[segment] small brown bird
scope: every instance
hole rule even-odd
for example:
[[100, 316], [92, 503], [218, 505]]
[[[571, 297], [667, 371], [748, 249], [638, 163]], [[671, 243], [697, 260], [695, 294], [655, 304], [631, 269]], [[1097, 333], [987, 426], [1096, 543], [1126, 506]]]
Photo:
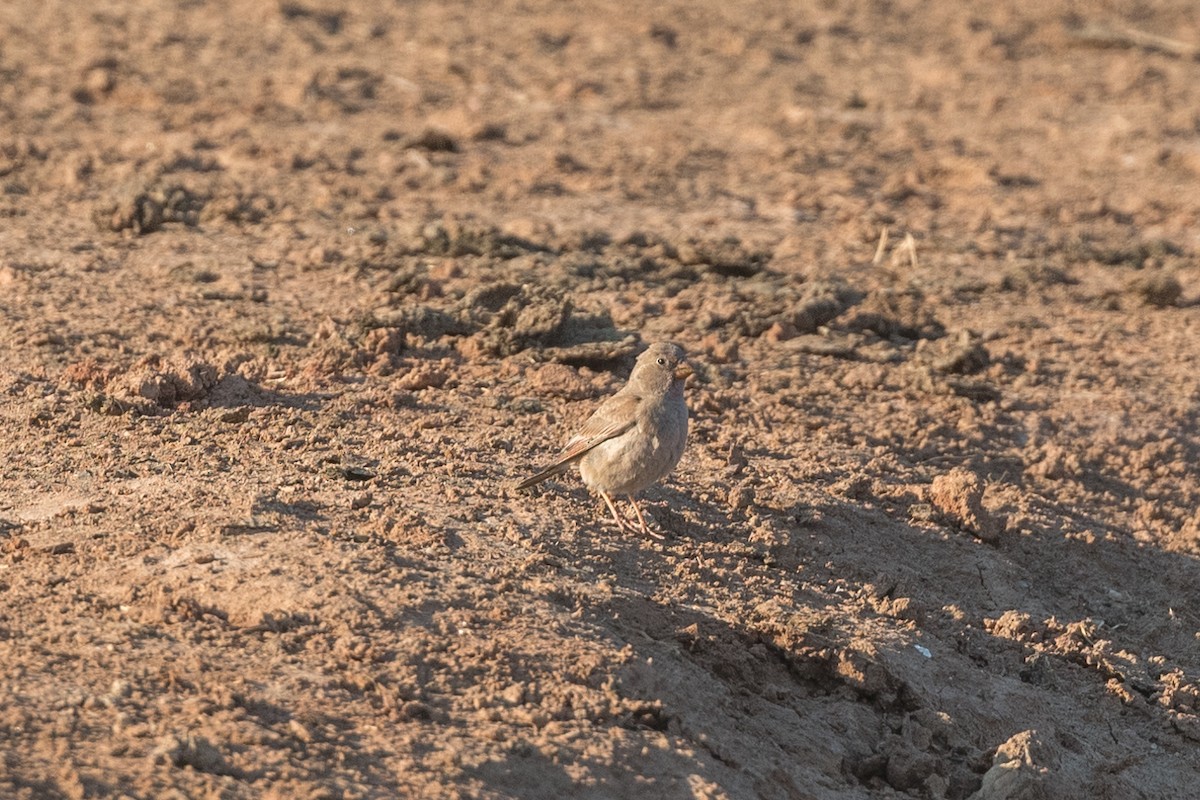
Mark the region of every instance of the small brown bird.
[[[665, 477], [677, 464], [685, 448], [688, 424], [688, 412], [683, 393], [686, 380], [692, 373], [682, 349], [673, 343], [655, 343], [640, 355], [625, 386], [598, 407], [579, 432], [570, 439], [552, 464], [516, 485], [517, 490], [527, 488], [564, 471], [577, 462], [583, 482], [601, 495], [620, 529], [655, 535], [648, 526], [635, 497], [637, 493]], [[611, 495], [627, 495], [639, 522], [637, 526], [621, 517]]]

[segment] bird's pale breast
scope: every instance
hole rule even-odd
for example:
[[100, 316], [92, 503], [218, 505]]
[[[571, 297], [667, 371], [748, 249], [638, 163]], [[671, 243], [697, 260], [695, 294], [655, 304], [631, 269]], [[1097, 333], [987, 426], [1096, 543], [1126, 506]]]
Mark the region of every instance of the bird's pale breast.
[[687, 435], [687, 409], [681, 392], [669, 394], [660, 402], [639, 411], [637, 424], [623, 434], [598, 445], [580, 460], [580, 474], [587, 486], [613, 494], [634, 494], [662, 479], [675, 467], [683, 453]]

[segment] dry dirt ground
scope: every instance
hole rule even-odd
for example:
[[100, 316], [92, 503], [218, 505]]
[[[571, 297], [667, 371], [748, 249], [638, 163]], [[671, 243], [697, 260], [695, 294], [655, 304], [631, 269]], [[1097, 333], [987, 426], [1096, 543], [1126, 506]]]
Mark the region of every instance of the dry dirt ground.
[[[0, 597], [0, 796], [7, 798], [1184, 798], [1200, 786], [1200, 60], [1200, 22], [1192, 0], [1121, 3], [924, 1], [356, 3], [345, 0], [9, 0], [0, 5]], [[507, 486], [547, 459], [596, 402], [621, 383], [639, 347], [658, 338], [681, 342], [695, 363], [690, 447], [675, 475], [645, 496], [663, 542], [617, 533], [574, 476], [519, 495]]]

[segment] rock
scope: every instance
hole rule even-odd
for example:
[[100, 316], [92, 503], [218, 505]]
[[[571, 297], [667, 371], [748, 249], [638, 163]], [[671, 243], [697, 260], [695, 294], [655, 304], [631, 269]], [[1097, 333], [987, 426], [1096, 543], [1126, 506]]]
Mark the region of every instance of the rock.
[[456, 138], [444, 131], [434, 128], [427, 128], [404, 144], [405, 147], [411, 149], [419, 149], [431, 152], [443, 152], [458, 153], [461, 148]]
[[931, 486], [929, 500], [941, 513], [944, 519], [954, 526], [972, 533], [986, 541], [995, 541], [1004, 527], [1004, 521], [982, 507], [983, 483], [979, 477], [968, 470], [959, 468], [935, 478]]
[[908, 690], [905, 682], [892, 671], [880, 657], [877, 648], [866, 642], [858, 642], [849, 647], [838, 650], [831, 660], [830, 664], [832, 677], [864, 698], [873, 700], [880, 709], [896, 709], [903, 705], [903, 696]]
[[113, 196], [95, 205], [92, 215], [93, 220], [101, 230], [117, 232], [128, 230], [139, 236], [151, 233], [170, 223], [197, 224], [201, 213], [208, 199], [180, 185], [144, 188], [138, 187], [121, 189]]
[[1048, 796], [1043, 784], [1055, 760], [1035, 730], [1027, 730], [1016, 734], [998, 747], [993, 760], [993, 766], [984, 774], [980, 788], [967, 800], [1045, 800]]
[[[689, 240], [682, 243], [676, 248], [679, 262], [689, 266], [705, 266], [714, 273], [727, 277], [742, 278], [752, 277], [762, 271], [770, 259], [770, 253], [748, 249], [738, 239], [727, 239], [719, 242], [710, 241], [704, 242]], [[648, 243], [644, 236], [641, 241], [643, 245]], [[636, 240], [631, 244], [639, 244]]]
[[183, 736], [169, 735], [160, 740], [151, 757], [155, 763], [166, 763], [178, 768], [188, 766], [200, 772], [218, 775], [231, 775], [235, 772], [225, 759], [222, 753], [211, 743], [203, 737], [188, 734]]
[[1048, 443], [1042, 447], [1040, 454], [1041, 458], [1027, 468], [1027, 472], [1032, 475], [1053, 480], [1077, 478], [1083, 471], [1079, 456], [1056, 444]]
[[449, 371], [441, 366], [427, 362], [417, 362], [411, 368], [399, 375], [395, 382], [396, 387], [406, 391], [413, 392], [431, 388], [440, 389], [446, 384], [450, 377]]
[[998, 619], [992, 620], [985, 619], [985, 628], [994, 636], [1010, 639], [1022, 642], [1040, 642], [1045, 636], [1045, 627], [1036, 623], [1030, 614], [1011, 609], [1004, 612]]
[[763, 336], [768, 342], [777, 343], [787, 341], [795, 337], [797, 334], [796, 328], [789, 322], [783, 321], [776, 321], [764, 332]]
[[560, 291], [546, 287], [531, 285], [495, 284], [472, 292], [463, 300], [463, 315], [470, 318], [479, 330], [462, 353], [470, 358], [490, 358], [508, 356], [532, 348], [551, 346], [563, 343], [566, 325], [572, 314], [573, 306], [571, 300]]
[[727, 504], [731, 510], [738, 510], [750, 507], [755, 503], [755, 493], [753, 487], [745, 483], [732, 487], [729, 491], [727, 497]]
[[1145, 305], [1161, 308], [1172, 306], [1176, 303], [1182, 294], [1182, 286], [1176, 276], [1154, 273], [1137, 277], [1128, 284], [1128, 291], [1140, 298]]
[[158, 356], [149, 356], [135, 363], [122, 377], [110, 384], [110, 391], [117, 401], [144, 411], [173, 407], [181, 403], [200, 399], [207, 396], [218, 382], [218, 371], [216, 367], [190, 353], [181, 353], [165, 359]]
[[829, 282], [831, 283], [815, 283], [808, 287], [805, 298], [782, 320], [791, 325], [797, 334], [810, 334], [839, 316], [851, 305], [858, 300], [861, 295], [844, 284]]
[[962, 330], [940, 355], [935, 357], [932, 365], [934, 369], [944, 373], [964, 375], [976, 373], [988, 366], [990, 362], [989, 354], [977, 335], [967, 330]]
[[945, 328], [935, 317], [922, 292], [914, 288], [902, 291], [891, 290], [872, 294], [857, 307], [855, 314], [844, 323], [847, 330], [860, 332], [869, 331], [885, 339], [900, 338], [913, 340], [920, 339], [936, 339], [945, 334]]
[[936, 765], [935, 759], [927, 754], [914, 751], [910, 748], [893, 754], [888, 761], [884, 778], [889, 785], [898, 790], [905, 792], [919, 788], [933, 772]]

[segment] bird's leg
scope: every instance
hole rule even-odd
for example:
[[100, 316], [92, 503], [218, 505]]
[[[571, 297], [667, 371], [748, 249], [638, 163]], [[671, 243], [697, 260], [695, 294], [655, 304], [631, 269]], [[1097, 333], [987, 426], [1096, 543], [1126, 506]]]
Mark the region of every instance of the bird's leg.
[[652, 530], [647, 523], [641, 510], [635, 498], [630, 496], [629, 500], [634, 510], [640, 524], [639, 532], [658, 539], [664, 539], [662, 535]]
[[609, 494], [602, 490], [598, 490], [601, 496], [612, 514], [614, 519], [620, 530], [630, 530], [633, 526], [628, 522], [622, 518], [618, 511]]

